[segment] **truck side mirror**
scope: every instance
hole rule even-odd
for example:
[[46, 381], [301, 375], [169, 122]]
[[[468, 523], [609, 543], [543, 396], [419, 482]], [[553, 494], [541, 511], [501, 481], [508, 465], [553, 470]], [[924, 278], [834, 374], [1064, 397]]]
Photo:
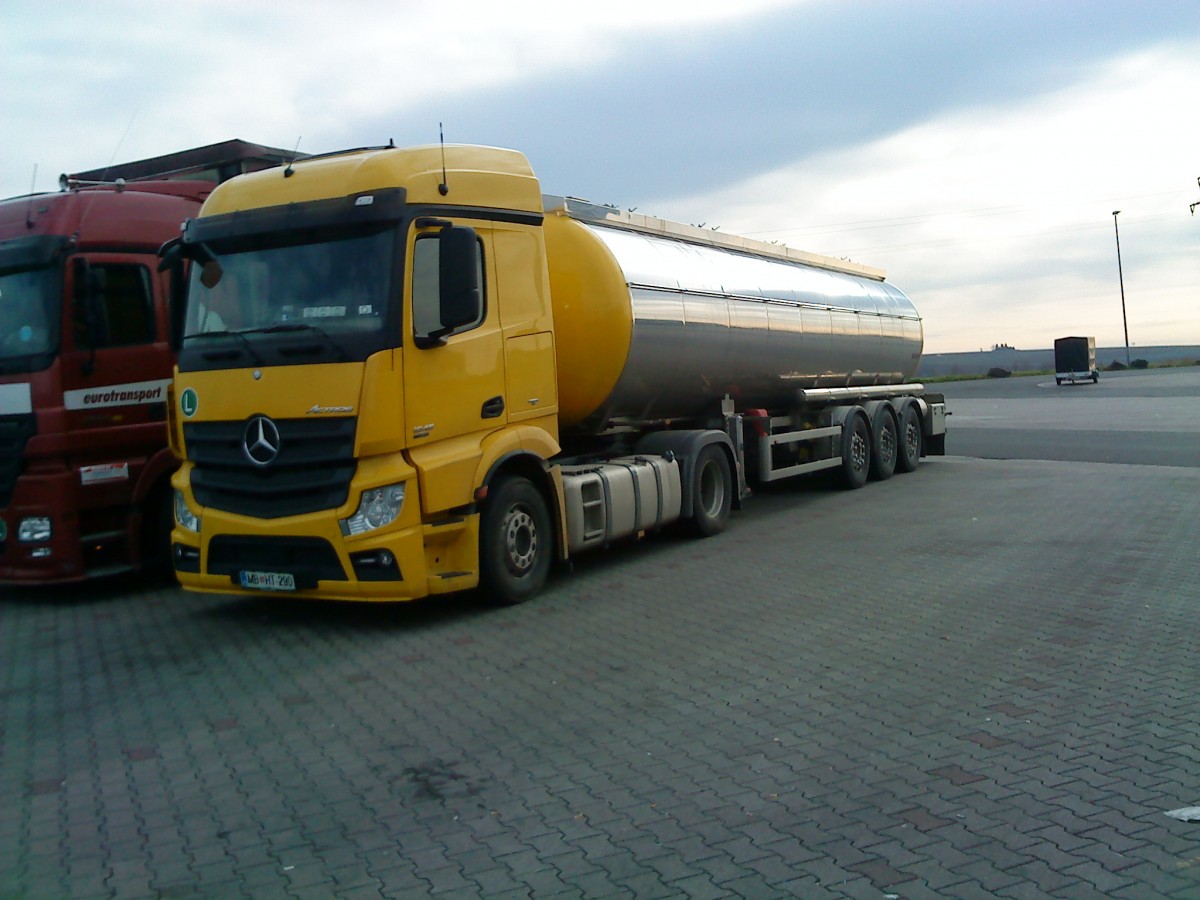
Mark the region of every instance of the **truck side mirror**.
[[[93, 268], [86, 259], [77, 258], [74, 262], [74, 290], [75, 320], [79, 329], [77, 336], [84, 346], [94, 351], [97, 347], [108, 346], [108, 331], [107, 311], [105, 303], [106, 272], [101, 268]], [[89, 372], [94, 364], [94, 359], [85, 365]]]
[[439, 286], [440, 320], [445, 333], [477, 321], [482, 313], [482, 303], [478, 273], [479, 269], [479, 243], [475, 230], [469, 227], [447, 226], [439, 233]]
[[160, 260], [158, 272], [169, 272], [168, 305], [169, 346], [176, 352], [181, 348], [186, 311], [187, 285], [188, 266], [184, 258], [181, 238], [176, 238], [163, 245], [159, 252]]
[[186, 319], [186, 310], [188, 294], [188, 285], [189, 265], [181, 257], [171, 269], [170, 276], [168, 303], [169, 342], [173, 351], [178, 352], [182, 345]]

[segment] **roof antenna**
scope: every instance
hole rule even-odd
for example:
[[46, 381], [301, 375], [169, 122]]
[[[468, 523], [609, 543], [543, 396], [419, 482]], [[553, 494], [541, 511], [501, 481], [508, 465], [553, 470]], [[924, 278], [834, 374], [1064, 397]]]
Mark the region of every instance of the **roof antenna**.
[[32, 230], [35, 224], [33, 219], [32, 212], [34, 199], [33, 195], [36, 183], [37, 165], [35, 162], [33, 169], [33, 173], [31, 179], [30, 195], [27, 207], [26, 224], [27, 229]]
[[443, 177], [442, 181], [438, 186], [439, 193], [443, 196], [447, 195], [449, 191], [446, 172], [444, 135], [443, 130], [443, 123], [439, 121], [439, 140], [441, 148]]
[[283, 172], [285, 178], [291, 177], [294, 173], [293, 164], [298, 155], [298, 148], [303, 136], [298, 136], [298, 138], [292, 156]]
[[[138, 113], [136, 108], [131, 115], [130, 119], [116, 146], [108, 164], [101, 175], [100, 182], [102, 185], [108, 177], [109, 173], [122, 146], [130, 131]], [[96, 199], [94, 195], [84, 207], [72, 239], [77, 241], [82, 231], [84, 223], [89, 216]], [[124, 190], [124, 178], [117, 178], [115, 187], [119, 193]]]

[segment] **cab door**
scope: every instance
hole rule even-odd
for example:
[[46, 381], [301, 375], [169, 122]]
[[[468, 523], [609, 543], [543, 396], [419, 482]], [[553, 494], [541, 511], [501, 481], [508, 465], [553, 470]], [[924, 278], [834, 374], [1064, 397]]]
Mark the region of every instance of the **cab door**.
[[492, 235], [487, 226], [473, 221], [458, 223], [475, 228], [477, 251], [476, 263], [482, 302], [480, 317], [432, 340], [429, 336], [442, 330], [439, 307], [439, 234], [444, 221], [412, 229], [406, 246], [404, 300], [404, 350], [403, 354], [405, 431], [411, 461], [419, 472], [423, 513], [428, 514], [471, 504], [483, 438], [508, 423], [503, 341], [499, 314], [495, 301], [495, 272], [490, 251]]
[[166, 446], [165, 407], [172, 366], [161, 301], [165, 294], [165, 276], [155, 270], [152, 259], [122, 254], [91, 254], [85, 259], [77, 256], [69, 269], [62, 360], [63, 403], [70, 433], [74, 435], [72, 461], [79, 470], [84, 506], [127, 502], [147, 459]]

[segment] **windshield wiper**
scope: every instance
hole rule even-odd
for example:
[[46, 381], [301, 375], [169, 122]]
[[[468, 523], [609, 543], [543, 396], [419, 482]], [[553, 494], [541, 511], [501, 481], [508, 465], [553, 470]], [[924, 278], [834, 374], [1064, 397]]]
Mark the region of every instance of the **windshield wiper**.
[[[205, 339], [215, 337], [238, 337], [256, 366], [264, 365], [262, 358], [256, 353], [249, 339], [245, 336], [246, 332], [238, 331], [220, 330], [193, 333], [185, 336], [185, 340], [196, 339]], [[205, 353], [207, 357], [212, 358], [212, 353]]]
[[311, 323], [297, 322], [280, 323], [269, 326], [245, 330], [240, 334], [272, 334], [290, 332], [311, 331], [321, 336], [329, 348], [335, 351], [341, 362], [346, 362], [348, 358], [342, 346], [336, 341], [323, 329]]

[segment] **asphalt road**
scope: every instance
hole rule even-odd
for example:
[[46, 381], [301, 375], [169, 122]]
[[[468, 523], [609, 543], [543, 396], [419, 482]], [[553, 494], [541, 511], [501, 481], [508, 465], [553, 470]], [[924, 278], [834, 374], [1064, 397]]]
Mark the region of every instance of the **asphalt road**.
[[[723, 535], [700, 541], [665, 536], [583, 557], [533, 602], [499, 611], [472, 597], [379, 607], [204, 596], [130, 580], [59, 590], [0, 589], [0, 898], [289, 897], [1072, 898], [1200, 897], [1200, 827], [1164, 815], [1200, 803], [1200, 655], [1195, 654], [1200, 478], [1194, 458], [1153, 451], [1195, 439], [1197, 371], [1106, 375], [1098, 386], [1056, 389], [1028, 379], [944, 385], [953, 409], [948, 457], [850, 493], [817, 479], [760, 489]], [[1092, 452], [1132, 454], [1131, 462], [1090, 462]]]
[[1200, 466], [1200, 367], [1102, 373], [1098, 384], [1056, 385], [1052, 376], [949, 382], [935, 387], [944, 391], [953, 414], [948, 423], [947, 453], [990, 459], [1032, 459], [1195, 467]]

